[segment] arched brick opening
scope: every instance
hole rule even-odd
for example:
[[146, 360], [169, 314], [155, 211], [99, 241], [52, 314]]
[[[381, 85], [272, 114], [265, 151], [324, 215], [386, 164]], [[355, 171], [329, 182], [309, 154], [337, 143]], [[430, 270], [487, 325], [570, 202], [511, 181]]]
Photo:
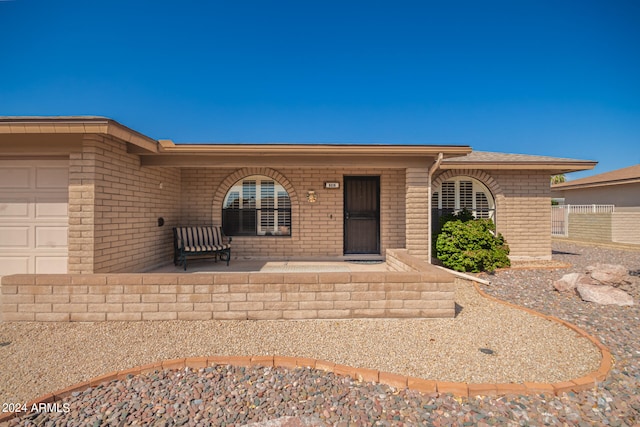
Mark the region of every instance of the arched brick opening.
[[505, 199], [503, 190], [497, 181], [488, 173], [484, 171], [472, 169], [457, 169], [455, 170], [446, 170], [435, 177], [432, 182], [432, 192], [439, 191], [443, 182], [458, 177], [468, 177], [473, 178], [484, 184], [491, 193], [494, 199], [495, 205], [495, 219], [496, 229], [500, 232], [500, 212], [504, 212], [505, 205], [504, 201]]
[[288, 179], [282, 173], [270, 168], [248, 167], [239, 169], [226, 177], [218, 187], [214, 195], [212, 205], [212, 221], [213, 225], [222, 226], [222, 207], [225, 196], [233, 185], [240, 180], [246, 177], [254, 175], [262, 175], [270, 178], [277, 182], [288, 192], [291, 204], [291, 223], [293, 230], [299, 230], [300, 226], [299, 219], [299, 200], [296, 191]]
[[498, 196], [503, 197], [503, 192], [497, 181], [490, 175], [484, 171], [467, 169], [463, 169], [461, 170], [448, 170], [438, 175], [432, 182], [432, 187], [433, 191], [438, 191], [442, 183], [443, 182], [456, 177], [463, 176], [467, 176], [473, 178], [481, 182], [489, 189], [497, 203]]

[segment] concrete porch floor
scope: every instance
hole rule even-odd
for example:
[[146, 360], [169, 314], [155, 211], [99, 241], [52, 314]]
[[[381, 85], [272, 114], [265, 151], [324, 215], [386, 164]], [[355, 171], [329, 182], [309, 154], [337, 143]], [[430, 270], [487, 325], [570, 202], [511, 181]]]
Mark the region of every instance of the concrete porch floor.
[[194, 259], [187, 262], [187, 271], [185, 272], [182, 266], [175, 266], [172, 264], [165, 265], [145, 272], [147, 273], [198, 273], [221, 272], [289, 272], [293, 273], [302, 272], [351, 272], [374, 271], [389, 271], [388, 265], [383, 260], [366, 260], [352, 261], [348, 260], [338, 261], [296, 260], [257, 260], [259, 259], [232, 260], [228, 266], [222, 261], [215, 262], [211, 259]]

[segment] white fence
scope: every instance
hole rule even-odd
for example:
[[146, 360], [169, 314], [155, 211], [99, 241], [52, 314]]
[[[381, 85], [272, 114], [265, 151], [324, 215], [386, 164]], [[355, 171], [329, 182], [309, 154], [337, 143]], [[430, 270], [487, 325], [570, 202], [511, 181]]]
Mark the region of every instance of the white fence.
[[568, 213], [576, 213], [580, 214], [595, 213], [600, 214], [609, 213], [613, 213], [615, 210], [615, 205], [597, 204], [593, 204], [591, 205], [565, 205], [568, 209]]
[[552, 206], [551, 218], [552, 224], [552, 236], [568, 237], [569, 221], [569, 214], [600, 214], [615, 213], [615, 205], [593, 204], [591, 205], [558, 205]]

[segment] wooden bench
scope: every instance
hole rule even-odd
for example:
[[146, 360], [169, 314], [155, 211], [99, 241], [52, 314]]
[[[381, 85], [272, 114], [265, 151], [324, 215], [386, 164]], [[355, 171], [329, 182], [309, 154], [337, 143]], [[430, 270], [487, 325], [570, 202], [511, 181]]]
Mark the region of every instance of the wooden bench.
[[193, 256], [212, 256], [217, 263], [218, 256], [229, 265], [231, 254], [231, 237], [226, 237], [220, 227], [216, 226], [186, 226], [186, 227], [173, 227], [174, 239], [174, 262], [177, 265], [183, 265], [186, 272], [187, 266], [187, 258]]

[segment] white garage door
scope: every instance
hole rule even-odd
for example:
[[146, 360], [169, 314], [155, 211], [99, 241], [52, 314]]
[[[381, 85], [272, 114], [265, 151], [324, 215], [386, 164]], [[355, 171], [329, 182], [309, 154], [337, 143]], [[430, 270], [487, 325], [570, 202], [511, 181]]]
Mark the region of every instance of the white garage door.
[[12, 161], [0, 160], [0, 276], [12, 274], [29, 273], [67, 273], [68, 243], [68, 161], [48, 160], [28, 160]]

